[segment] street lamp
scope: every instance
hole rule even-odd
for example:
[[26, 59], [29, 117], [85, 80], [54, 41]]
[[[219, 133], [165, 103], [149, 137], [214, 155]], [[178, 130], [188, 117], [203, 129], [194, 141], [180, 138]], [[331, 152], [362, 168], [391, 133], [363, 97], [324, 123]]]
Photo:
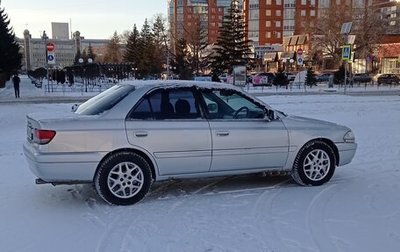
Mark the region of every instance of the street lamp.
[[81, 77], [83, 81], [83, 83], [85, 86], [85, 92], [87, 92], [87, 85], [85, 80], [86, 78], [86, 72], [85, 74], [86, 70], [84, 64], [84, 60], [83, 58], [79, 58], [78, 61], [81, 66], [80, 66], [82, 70], [82, 72], [80, 73], [82, 73]]
[[139, 69], [137, 67], [133, 67], [132, 69], [134, 72], [134, 80], [136, 80], [136, 71]]
[[44, 40], [45, 56], [45, 62], [46, 70], [47, 86], [47, 91], [50, 92], [49, 82], [49, 78], [48, 63], [48, 56], [47, 45], [47, 41], [49, 38], [47, 35], [45, 29], [42, 34], [41, 39]]
[[289, 70], [289, 72], [292, 67], [293, 62], [294, 64], [294, 60], [292, 57], [289, 61], [290, 63]]

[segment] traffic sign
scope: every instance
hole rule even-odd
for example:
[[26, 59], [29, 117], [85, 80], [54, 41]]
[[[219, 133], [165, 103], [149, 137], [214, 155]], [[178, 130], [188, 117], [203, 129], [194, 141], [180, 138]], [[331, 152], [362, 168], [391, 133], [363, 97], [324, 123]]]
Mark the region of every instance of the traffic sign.
[[303, 49], [302, 48], [298, 48], [297, 51], [297, 55], [302, 55], [303, 53]]
[[47, 43], [46, 47], [48, 52], [53, 52], [55, 50], [55, 46], [54, 43], [48, 42], [50, 43]]
[[47, 59], [47, 63], [51, 65], [54, 65], [55, 63], [55, 56], [54, 52], [48, 52]]
[[351, 58], [351, 46], [349, 45], [344, 45], [342, 49], [342, 60], [347, 61], [349, 61]]
[[304, 60], [302, 56], [298, 56], [297, 59], [297, 65], [303, 66], [302, 65], [304, 64]]

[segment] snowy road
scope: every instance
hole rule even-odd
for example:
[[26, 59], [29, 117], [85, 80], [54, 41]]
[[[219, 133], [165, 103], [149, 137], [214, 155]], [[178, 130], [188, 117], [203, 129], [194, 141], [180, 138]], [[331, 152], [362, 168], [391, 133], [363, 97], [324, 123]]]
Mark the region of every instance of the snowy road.
[[0, 111], [0, 203], [0, 251], [261, 251], [400, 251], [400, 96], [379, 96], [356, 97], [334, 95], [324, 96], [316, 95], [311, 96], [270, 96], [262, 98], [274, 107], [288, 113], [332, 121], [349, 126], [354, 130], [359, 147], [352, 163], [337, 170], [331, 182], [321, 187], [299, 187], [288, 177], [264, 177], [260, 175], [223, 177], [198, 180], [168, 181], [154, 185], [151, 195], [137, 205], [126, 207], [115, 207], [104, 204], [89, 185], [67, 186], [34, 185], [34, 176], [30, 173], [21, 149], [25, 138], [25, 113], [53, 109], [57, 111], [70, 110], [71, 104], [0, 104]]

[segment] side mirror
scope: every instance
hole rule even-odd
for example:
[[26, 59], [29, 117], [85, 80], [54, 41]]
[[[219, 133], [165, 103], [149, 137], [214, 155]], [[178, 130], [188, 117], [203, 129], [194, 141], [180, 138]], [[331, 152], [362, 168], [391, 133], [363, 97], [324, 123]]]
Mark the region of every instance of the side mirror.
[[71, 109], [71, 112], [76, 112], [76, 111], [80, 105], [81, 104], [74, 104]]
[[275, 120], [275, 114], [274, 110], [268, 109], [267, 108], [265, 115], [265, 119], [269, 119], [271, 121]]

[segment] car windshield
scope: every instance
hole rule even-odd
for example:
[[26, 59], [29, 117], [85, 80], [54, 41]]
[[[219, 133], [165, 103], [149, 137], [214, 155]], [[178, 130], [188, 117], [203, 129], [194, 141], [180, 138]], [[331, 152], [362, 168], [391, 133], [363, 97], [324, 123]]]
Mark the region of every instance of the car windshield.
[[118, 103], [125, 97], [133, 91], [135, 90], [135, 86], [131, 85], [115, 85], [107, 90], [92, 98], [87, 101], [79, 106], [75, 113], [83, 115], [97, 115], [102, 113], [114, 107]]

